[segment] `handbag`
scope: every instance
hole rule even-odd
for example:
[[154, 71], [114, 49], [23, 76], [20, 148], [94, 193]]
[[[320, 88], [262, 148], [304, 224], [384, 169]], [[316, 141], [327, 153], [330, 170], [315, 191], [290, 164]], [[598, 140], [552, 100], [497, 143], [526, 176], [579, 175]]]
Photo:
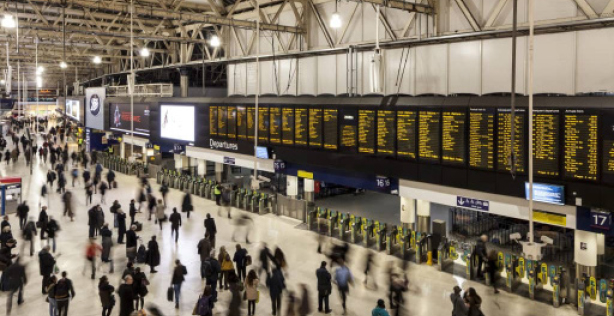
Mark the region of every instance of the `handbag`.
[[260, 293], [259, 289], [257, 292], [256, 304], [257, 303], [259, 303]]
[[193, 309], [192, 314], [193, 315], [199, 316], [199, 306], [200, 300], [202, 297], [202, 295], [199, 295], [199, 299], [197, 300]]
[[170, 302], [172, 302], [174, 297], [174, 290], [172, 286], [170, 286], [167, 290], [167, 300]]

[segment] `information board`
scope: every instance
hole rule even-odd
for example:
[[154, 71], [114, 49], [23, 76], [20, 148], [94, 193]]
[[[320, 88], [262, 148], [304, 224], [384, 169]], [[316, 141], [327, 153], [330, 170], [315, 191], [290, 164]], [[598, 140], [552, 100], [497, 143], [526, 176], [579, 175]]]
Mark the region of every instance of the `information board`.
[[211, 136], [216, 136], [217, 134], [217, 125], [218, 127], [217, 119], [217, 115], [218, 107], [216, 106], [209, 106], [209, 120], [210, 120], [209, 124], [210, 128], [210, 132], [209, 132]]
[[358, 110], [358, 152], [360, 153], [375, 154], [375, 128], [376, 112], [373, 110]]
[[442, 150], [441, 154], [443, 163], [456, 164], [465, 164], [465, 151], [466, 146], [465, 135], [466, 113], [463, 111], [442, 111]]
[[269, 138], [271, 144], [281, 144], [281, 107], [269, 107], [270, 115], [270, 127]]
[[294, 109], [292, 108], [288, 108], [284, 107], [282, 110], [282, 143], [285, 145], [294, 145], [294, 135], [295, 131], [294, 124], [295, 124]]
[[386, 110], [377, 110], [377, 154], [381, 156], [394, 156], [395, 152], [395, 123], [396, 117], [394, 111]]
[[269, 139], [269, 127], [270, 123], [269, 116], [269, 108], [267, 107], [259, 107], [258, 110], [258, 143], [262, 143], [264, 144], [268, 143]]
[[[512, 149], [511, 132], [512, 128], [511, 119], [511, 109], [507, 108], [503, 109], [498, 109], [498, 123], [497, 160], [497, 168], [501, 171], [510, 171], [509, 157], [511, 156]], [[526, 147], [526, 135], [525, 128], [526, 114], [525, 109], [516, 109], [515, 122], [514, 148], [517, 159], [515, 164], [517, 173], [525, 173]]]
[[316, 108], [309, 108], [309, 146], [319, 148], [323, 147], [323, 138], [322, 134], [323, 134], [322, 128], [323, 124], [323, 110]]
[[324, 134], [323, 141], [325, 149], [336, 150], [338, 149], [338, 109], [323, 109], [323, 126]]
[[601, 133], [600, 137], [602, 141], [602, 163], [601, 180], [607, 183], [614, 184], [614, 111], [610, 110], [603, 110], [600, 117], [602, 124]]
[[237, 110], [236, 106], [229, 106], [227, 109], [227, 137], [231, 139], [236, 139], [237, 133], [237, 123], [236, 119], [237, 114]]
[[590, 114], [583, 110], [565, 110], [564, 123], [565, 142], [564, 147], [564, 173], [565, 177], [574, 179], [596, 181], [598, 176], [598, 116], [595, 114]]
[[469, 166], [475, 168], [490, 170], [494, 170], [494, 161], [495, 109], [493, 108], [469, 108]]
[[[247, 108], [243, 106], [237, 106], [236, 118], [237, 132], [237, 138], [240, 140], [246, 140], [247, 138]], [[253, 128], [253, 123], [252, 126]]]
[[254, 140], [255, 130], [255, 118], [256, 120], [255, 112], [255, 108], [253, 107], [248, 107], [247, 110], [247, 121], [246, 119], [247, 125], [247, 136], [248, 140]]
[[308, 118], [308, 110], [305, 108], [295, 108], [294, 134], [295, 144], [298, 146], [304, 146], [308, 145], [308, 126], [309, 122]]
[[225, 106], [218, 106], [217, 127], [218, 132], [217, 135], [221, 137], [227, 137], [227, 129], [228, 131], [227, 122], [227, 107]]
[[439, 162], [440, 156], [440, 140], [441, 136], [440, 129], [441, 125], [440, 112], [438, 111], [428, 110], [430, 111], [419, 111], [418, 140], [419, 138], [419, 153], [418, 157], [422, 160], [428, 161]]
[[341, 109], [339, 113], [340, 137], [340, 149], [345, 152], [355, 153], [357, 151], [358, 143], [358, 130], [357, 126], [358, 124], [357, 111], [352, 109]]
[[416, 157], [416, 116], [417, 116], [415, 111], [397, 111], [397, 136], [396, 134], [397, 142], [397, 157], [415, 159]]
[[533, 157], [534, 171], [536, 175], [557, 177], [560, 175], [559, 168], [559, 132], [560, 110], [544, 110], [541, 109], [533, 111]]

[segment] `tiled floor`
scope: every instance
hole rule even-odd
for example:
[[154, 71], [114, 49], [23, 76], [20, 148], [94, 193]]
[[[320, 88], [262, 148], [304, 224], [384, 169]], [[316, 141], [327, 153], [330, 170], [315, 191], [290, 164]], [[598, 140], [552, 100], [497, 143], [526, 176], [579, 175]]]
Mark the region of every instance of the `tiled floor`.
[[[224, 245], [234, 253], [234, 243], [230, 240], [234, 229], [229, 219], [217, 215], [217, 208], [213, 202], [194, 197], [193, 202], [196, 210], [190, 219], [184, 221], [179, 243], [175, 244], [170, 236], [170, 225], [166, 223], [162, 231], [142, 214], [138, 220], [144, 222], [144, 230], [139, 234], [146, 242], [152, 234], [158, 236], [163, 259], [157, 274], [148, 274], [151, 284], [146, 302], [156, 304], [167, 315], [190, 315], [196, 299], [203, 288], [199, 273], [199, 259], [195, 248], [204, 231], [203, 220], [207, 212], [216, 217], [219, 233], [217, 239], [218, 246]], [[448, 297], [453, 286], [459, 283], [463, 288], [474, 286], [484, 299], [483, 310], [486, 315], [542, 316], [553, 315], [572, 315], [577, 314], [569, 304], [557, 309], [547, 304], [532, 301], [514, 294], [503, 292], [497, 295], [483, 285], [436, 271], [434, 267], [418, 266], [411, 264], [409, 268], [410, 290], [406, 295], [407, 309], [403, 315], [450, 315], [451, 305]], [[79, 184], [73, 189], [77, 216], [74, 222], [62, 217], [62, 203], [57, 193], [52, 193], [48, 201], [42, 201], [43, 205], [50, 205], [50, 213], [59, 220], [62, 230], [59, 234], [58, 260], [60, 269], [68, 271], [70, 277], [74, 282], [77, 294], [70, 306], [69, 315], [92, 316], [101, 314], [101, 308], [97, 290], [97, 282], [82, 274], [84, 263], [84, 250], [87, 240], [87, 209], [84, 204], [83, 184]], [[255, 258], [261, 241], [267, 242], [273, 250], [275, 244], [284, 250], [289, 265], [287, 284], [289, 289], [296, 289], [298, 284], [305, 283], [311, 290], [311, 305], [316, 311], [316, 285], [315, 270], [324, 257], [316, 252], [317, 240], [315, 233], [304, 231], [298, 221], [270, 215], [253, 217], [256, 228], [251, 233], [251, 239], [258, 242], [245, 246]], [[353, 245], [350, 266], [358, 282], [351, 290], [348, 302], [348, 315], [370, 315], [377, 299], [386, 297], [384, 268], [389, 260], [397, 260], [381, 253], [377, 256], [379, 289], [374, 291], [362, 287], [364, 248]], [[41, 278], [38, 273], [38, 258], [26, 256], [29, 281], [25, 289], [25, 304], [17, 307], [15, 303], [12, 315], [44, 315], [48, 312], [45, 298], [40, 292]], [[36, 162], [32, 177], [21, 160], [15, 165], [0, 164], [0, 175], [20, 176], [24, 178], [24, 196], [32, 207], [31, 215], [36, 213], [40, 192], [47, 166]], [[187, 266], [188, 274], [183, 287], [183, 295], [180, 310], [175, 310], [172, 303], [166, 301], [166, 290], [170, 282], [173, 261], [178, 258]], [[109, 191], [104, 209], [108, 219], [110, 202], [116, 199], [127, 209], [129, 200], [135, 196], [138, 181], [135, 177], [118, 174], [119, 189]], [[121, 272], [126, 263], [124, 246], [118, 245], [113, 248], [116, 261], [116, 272], [108, 275], [114, 287], [119, 285]], [[257, 306], [257, 315], [271, 315], [270, 302], [267, 290], [262, 285], [260, 302]], [[220, 301], [215, 308], [215, 315], [226, 315], [230, 293], [221, 291]], [[179, 206], [183, 193], [171, 189], [168, 199], [169, 207]], [[341, 315], [339, 294], [334, 290], [331, 299], [333, 315]], [[0, 299], [0, 316], [5, 312], [6, 293], [2, 293]], [[18, 226], [16, 218], [11, 217], [13, 228]], [[37, 241], [36, 250], [40, 250], [40, 245]], [[244, 305], [242, 315], [247, 315]], [[118, 314], [117, 305], [113, 315]], [[154, 184], [154, 193], [159, 187]], [[283, 309], [286, 303], [284, 298]]]

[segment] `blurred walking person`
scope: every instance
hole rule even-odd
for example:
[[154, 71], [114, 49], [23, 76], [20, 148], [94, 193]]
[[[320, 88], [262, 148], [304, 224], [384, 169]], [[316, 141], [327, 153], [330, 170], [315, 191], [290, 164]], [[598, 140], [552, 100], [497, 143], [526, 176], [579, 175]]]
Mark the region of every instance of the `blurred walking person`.
[[191, 199], [191, 195], [188, 193], [186, 193], [183, 198], [182, 202], [181, 211], [187, 213], [187, 217], [189, 220], [190, 216], [190, 212], [193, 211], [193, 207]]
[[175, 239], [175, 243], [177, 243], [179, 238], [179, 228], [182, 225], [181, 214], [178, 213], [176, 207], [173, 207], [173, 212], [170, 216], [169, 220], [171, 223], [171, 235], [172, 237], [174, 233]]
[[258, 301], [259, 292], [258, 290], [259, 280], [255, 271], [253, 269], [249, 271], [244, 283], [245, 285], [245, 296], [248, 303], [248, 316], [251, 316], [255, 314], [255, 308], [257, 299]]
[[42, 294], [47, 294], [47, 288], [50, 282], [49, 281], [53, 273], [54, 267], [57, 261], [53, 257], [49, 251], [51, 247], [46, 246], [38, 253], [39, 261], [39, 271], [42, 278]]
[[175, 260], [175, 267], [173, 271], [171, 283], [174, 290], [175, 308], [178, 309], [179, 307], [181, 292], [181, 287], [185, 279], [185, 275], [187, 275], [187, 270], [185, 266], [181, 264], [180, 260]]
[[268, 287], [272, 305], [272, 315], [275, 316], [279, 312], [281, 315], [281, 300], [283, 291], [286, 287], [285, 284], [285, 280], [281, 271], [277, 266], [272, 271], [271, 275], [267, 276], [267, 280], [266, 282]]
[[349, 286], [352, 285], [354, 280], [351, 272], [343, 260], [340, 259], [339, 262], [340, 266], [335, 270], [335, 278], [337, 285], [342, 301], [342, 307], [344, 311], [343, 313], [346, 314], [347, 312], [346, 304], [347, 296], [349, 292]]
[[9, 293], [7, 297], [7, 315], [11, 315], [12, 303], [14, 294], [17, 292], [17, 301], [18, 305], [22, 305], [24, 301], [23, 296], [23, 290], [24, 286], [27, 282], [27, 277], [25, 271], [25, 266], [20, 263], [20, 257], [17, 257], [14, 263], [13, 263], [5, 269], [2, 276], [6, 281], [7, 288]]

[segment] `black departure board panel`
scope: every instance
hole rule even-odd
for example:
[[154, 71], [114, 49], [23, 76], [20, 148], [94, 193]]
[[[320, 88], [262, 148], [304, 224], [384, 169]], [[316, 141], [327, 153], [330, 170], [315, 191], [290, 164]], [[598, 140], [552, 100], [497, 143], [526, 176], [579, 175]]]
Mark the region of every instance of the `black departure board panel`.
[[243, 106], [237, 106], [236, 118], [237, 130], [237, 138], [240, 140], [246, 140], [247, 138], [247, 108]]
[[218, 131], [217, 135], [221, 137], [226, 137], [228, 129], [227, 122], [228, 107], [224, 106], [219, 106], [218, 109], [218, 114], [217, 118], [218, 126]]
[[256, 120], [255, 112], [255, 108], [253, 107], [248, 107], [247, 110], [247, 121], [246, 119], [247, 125], [247, 136], [248, 140], [254, 140], [255, 130], [255, 118]]
[[[511, 119], [511, 109], [498, 109], [498, 127], [497, 156], [497, 166], [499, 171], [510, 171], [510, 165], [508, 160], [511, 155], [512, 149], [511, 132], [512, 128]], [[526, 118], [526, 113], [524, 109], [516, 109], [515, 118], [515, 124], [514, 128], [515, 132], [513, 145], [517, 159], [515, 164], [517, 173], [525, 173], [526, 147], [526, 134], [525, 130]]]
[[323, 147], [323, 132], [322, 128], [323, 124], [323, 110], [318, 108], [309, 108], [309, 146], [319, 148]]
[[354, 153], [357, 151], [358, 143], [358, 118], [357, 111], [353, 109], [343, 109], [343, 108], [339, 110], [338, 116], [339, 114], [340, 138], [340, 150], [346, 152], [350, 153]]
[[294, 131], [295, 135], [294, 136], [295, 144], [298, 146], [306, 146], [308, 143], [308, 111], [306, 108], [297, 108], [295, 109]]
[[533, 154], [534, 174], [542, 176], [550, 176], [557, 177], [560, 175], [559, 152], [559, 132], [560, 110], [541, 110], [533, 110]]
[[209, 115], [210, 123], [209, 121], [210, 131], [210, 135], [212, 136], [216, 136], [218, 132], [217, 125], [218, 127], [217, 119], [217, 115], [218, 107], [216, 106], [210, 106], [209, 109]]
[[338, 109], [323, 109], [323, 126], [324, 134], [323, 141], [325, 149], [336, 150], [338, 149]]
[[237, 135], [237, 122], [236, 118], [237, 114], [237, 108], [234, 106], [229, 106], [227, 109], [227, 116], [228, 114], [227, 123], [228, 128], [227, 131], [227, 137], [231, 139], [235, 139]]
[[601, 132], [602, 148], [602, 166], [601, 177], [602, 181], [607, 183], [614, 184], [614, 111], [608, 110], [610, 111], [603, 111], [600, 117], [602, 124]]
[[282, 108], [282, 143], [285, 145], [294, 145], [294, 122], [295, 124], [294, 109], [292, 108]]
[[258, 110], [258, 142], [261, 143], [268, 143], [269, 137], [269, 127], [270, 123], [269, 116], [269, 108], [267, 107], [259, 107]]
[[462, 111], [443, 111], [442, 114], [442, 141], [441, 139], [442, 147], [441, 154], [443, 163], [456, 164], [465, 164], [465, 151], [466, 145], [465, 141], [466, 119], [466, 112]]
[[564, 121], [565, 144], [564, 145], [564, 173], [565, 177], [574, 179], [596, 181], [598, 176], [598, 116], [595, 114], [591, 114], [583, 110], [565, 110]]
[[394, 111], [386, 110], [377, 110], [377, 154], [381, 156], [395, 156], [395, 127], [396, 115]]
[[269, 138], [271, 144], [281, 144], [281, 107], [269, 107], [270, 115], [270, 127]]
[[416, 123], [417, 115], [415, 111], [397, 111], [397, 127], [396, 131], [397, 133], [396, 137], [397, 143], [397, 156], [401, 158], [405, 158], [416, 159]]
[[422, 160], [428, 161], [439, 162], [440, 158], [440, 148], [441, 150], [440, 141], [441, 135], [440, 130], [441, 126], [440, 111], [419, 111], [418, 137], [419, 147], [418, 157]]
[[375, 135], [376, 129], [375, 125], [376, 119], [376, 111], [372, 110], [358, 110], [358, 152], [362, 153], [373, 154], [375, 153]]
[[495, 108], [469, 108], [469, 166], [476, 168], [490, 170], [494, 170], [494, 162]]

